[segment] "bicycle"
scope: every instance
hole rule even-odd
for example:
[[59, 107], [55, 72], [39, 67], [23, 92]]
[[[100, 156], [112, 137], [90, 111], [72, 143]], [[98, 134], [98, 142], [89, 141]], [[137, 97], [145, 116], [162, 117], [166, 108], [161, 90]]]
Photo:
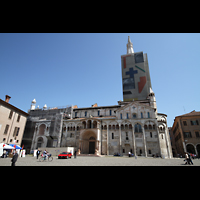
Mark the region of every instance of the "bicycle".
[[[42, 161], [47, 160], [46, 157], [46, 156], [41, 155], [41, 157], [39, 159], [40, 162], [44, 162]], [[52, 154], [48, 155], [47, 154], [48, 160], [49, 161], [51, 162], [53, 159], [54, 158], [50, 155]]]

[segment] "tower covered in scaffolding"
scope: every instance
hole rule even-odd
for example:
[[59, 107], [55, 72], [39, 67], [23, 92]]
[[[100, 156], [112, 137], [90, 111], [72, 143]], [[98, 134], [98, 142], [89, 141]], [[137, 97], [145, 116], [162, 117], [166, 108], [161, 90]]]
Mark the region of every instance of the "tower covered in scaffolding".
[[[41, 147], [61, 147], [62, 129], [63, 118], [68, 119], [70, 119], [72, 115], [73, 106], [71, 105], [67, 105], [67, 106], [47, 108], [46, 103], [43, 109], [37, 108], [35, 108], [36, 101], [34, 98], [34, 106], [31, 106], [31, 109], [28, 111], [29, 115], [26, 125], [22, 141], [22, 144], [28, 153], [29, 153], [35, 149], [37, 149]], [[33, 100], [32, 103], [33, 105]]]

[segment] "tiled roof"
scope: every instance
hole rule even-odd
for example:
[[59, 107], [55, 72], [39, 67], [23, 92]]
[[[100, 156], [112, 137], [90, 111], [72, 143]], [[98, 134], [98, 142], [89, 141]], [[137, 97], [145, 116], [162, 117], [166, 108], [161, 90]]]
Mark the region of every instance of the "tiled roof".
[[192, 112], [182, 115], [176, 117], [183, 117], [186, 116], [184, 117], [191, 116], [200, 116], [200, 112], [198, 112], [194, 110]]

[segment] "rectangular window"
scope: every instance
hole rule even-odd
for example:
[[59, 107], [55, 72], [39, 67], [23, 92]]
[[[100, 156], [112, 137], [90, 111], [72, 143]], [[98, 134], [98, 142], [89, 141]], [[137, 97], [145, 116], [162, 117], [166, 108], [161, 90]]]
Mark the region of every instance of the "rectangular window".
[[112, 110], [110, 110], [110, 117], [112, 114]]
[[183, 125], [186, 126], [187, 126], [187, 121], [183, 121]]
[[195, 132], [197, 138], [199, 138], [200, 136], [198, 131]]
[[191, 123], [191, 125], [199, 125], [198, 120], [194, 120], [190, 121]]
[[143, 118], [143, 113], [141, 111], [141, 118]]
[[21, 117], [22, 116], [18, 114], [17, 122], [19, 122]]
[[85, 111], [85, 117], [87, 117], [87, 111]]
[[184, 132], [184, 138], [192, 138], [191, 132]]
[[77, 112], [75, 112], [75, 117], [77, 117]]
[[98, 111], [98, 117], [100, 115], [100, 111]]
[[19, 127], [15, 127], [13, 134], [13, 137], [18, 136], [19, 132], [20, 127], [19, 129]]
[[150, 113], [148, 111], [148, 118], [150, 118]]
[[133, 114], [133, 119], [136, 118], [136, 114]]
[[130, 139], [128, 137], [128, 132], [126, 132], [126, 140]]
[[129, 116], [127, 112], [127, 119], [129, 119]]
[[4, 132], [5, 136], [7, 134], [9, 127], [9, 125], [6, 125]]
[[11, 110], [9, 115], [9, 119], [11, 119], [13, 114], [13, 111]]
[[122, 119], [122, 114], [120, 114], [120, 119]]

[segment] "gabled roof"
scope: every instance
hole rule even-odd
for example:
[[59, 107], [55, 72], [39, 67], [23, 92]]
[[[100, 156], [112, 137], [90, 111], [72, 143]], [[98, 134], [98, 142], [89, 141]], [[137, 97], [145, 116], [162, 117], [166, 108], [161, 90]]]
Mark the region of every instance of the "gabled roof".
[[141, 106], [144, 107], [153, 109], [150, 105], [146, 105], [137, 101], [132, 101], [134, 102], [131, 102], [117, 109], [116, 111], [124, 110], [124, 109], [133, 105]]
[[191, 112], [183, 115], [177, 116], [175, 117], [181, 117], [194, 116], [200, 116], [200, 112], [198, 112], [194, 110]]

